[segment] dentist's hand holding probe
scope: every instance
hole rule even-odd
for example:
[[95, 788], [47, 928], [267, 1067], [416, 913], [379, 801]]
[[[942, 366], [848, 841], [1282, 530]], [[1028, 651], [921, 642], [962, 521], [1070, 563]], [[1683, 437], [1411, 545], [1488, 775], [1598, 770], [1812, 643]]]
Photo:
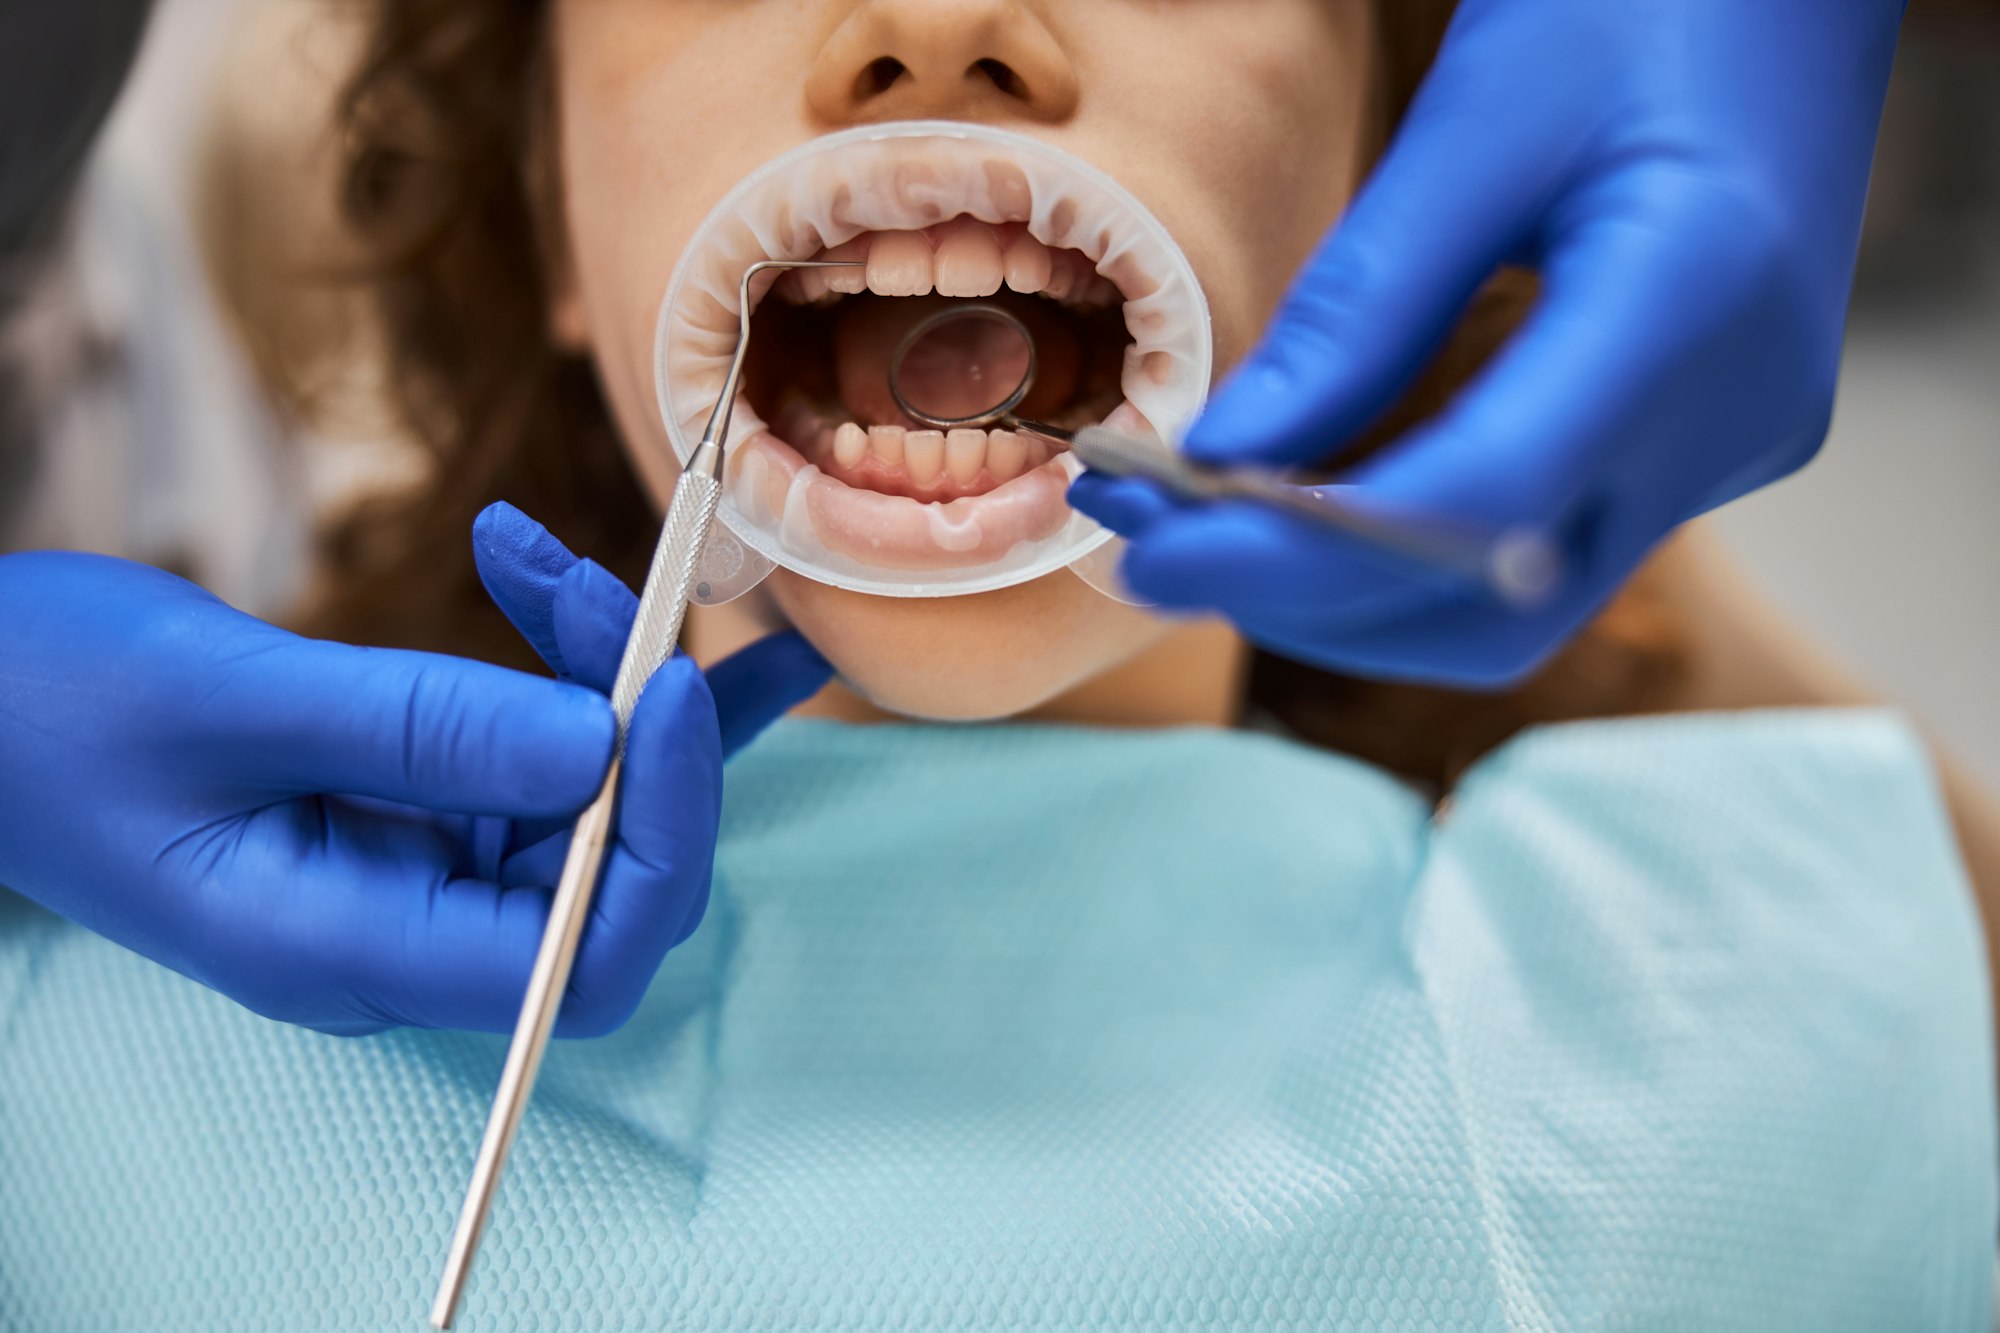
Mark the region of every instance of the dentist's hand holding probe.
[[[574, 816], [596, 795], [614, 744], [607, 690], [623, 644], [617, 613], [630, 594], [513, 510], [494, 510], [477, 527], [479, 568], [508, 614], [564, 679], [555, 682], [451, 657], [306, 640], [236, 612], [195, 586], [153, 569], [90, 555], [0, 556], [0, 883], [265, 1015], [339, 1034], [403, 1025], [507, 1032], [516, 1018]], [[669, 660], [640, 701], [632, 726], [617, 833], [557, 1028], [565, 1036], [608, 1032], [630, 1016], [666, 953], [696, 927], [706, 906], [725, 755], [826, 681], [829, 668], [800, 638], [765, 639], [705, 676], [684, 656]]]
[[1262, 345], [1223, 387], [1183, 444], [1198, 461], [1285, 466], [1328, 462], [1407, 389], [1496, 267], [1517, 263], [1539, 273], [1541, 300], [1511, 343], [1444, 412], [1344, 476], [1387, 509], [1457, 519], [1494, 531], [1528, 528], [1556, 538], [1569, 561], [1568, 582], [1548, 604], [1522, 614], [1481, 593], [1412, 578], [1340, 536], [1249, 503], [1181, 504], [1145, 481], [1083, 477], [1072, 503], [1131, 539], [1123, 571], [1133, 590], [1167, 608], [1220, 609], [1263, 647], [1327, 669], [1460, 685], [1500, 685], [1528, 673], [1582, 625], [1673, 526], [1800, 468], [1819, 448], [1830, 418], [1866, 185], [1904, 0], [1462, 0], [1438, 62], [1376, 175], [1300, 277]]

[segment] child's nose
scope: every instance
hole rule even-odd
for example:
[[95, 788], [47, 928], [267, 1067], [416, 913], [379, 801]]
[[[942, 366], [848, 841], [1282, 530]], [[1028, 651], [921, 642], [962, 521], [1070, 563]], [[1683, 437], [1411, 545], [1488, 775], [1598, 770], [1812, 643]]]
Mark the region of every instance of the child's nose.
[[830, 126], [872, 121], [930, 117], [987, 121], [1030, 120], [1046, 123], [1066, 120], [1076, 109], [1079, 93], [1076, 71], [1035, 7], [1017, 0], [858, 0], [823, 47], [807, 83], [807, 102], [812, 113]]

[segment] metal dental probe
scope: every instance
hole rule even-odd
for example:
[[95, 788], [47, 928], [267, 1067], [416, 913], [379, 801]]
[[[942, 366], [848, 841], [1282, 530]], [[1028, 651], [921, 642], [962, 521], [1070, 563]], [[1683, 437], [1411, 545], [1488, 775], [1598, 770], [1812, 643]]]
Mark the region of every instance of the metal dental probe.
[[[1086, 467], [1110, 476], [1146, 478], [1190, 499], [1244, 499], [1267, 504], [1458, 580], [1480, 584], [1510, 608], [1531, 610], [1545, 604], [1565, 578], [1564, 557], [1548, 536], [1530, 529], [1489, 530], [1434, 518], [1372, 513], [1336, 494], [1350, 487], [1303, 485], [1282, 473], [1249, 467], [1198, 466], [1156, 441], [1094, 425], [1076, 431], [1018, 416], [1016, 411], [1034, 385], [1039, 364], [1038, 349], [1026, 323], [999, 305], [982, 302], [957, 305], [934, 313], [909, 329], [893, 352], [888, 371], [890, 394], [904, 415], [932, 429], [994, 428], [1035, 434], [1067, 446]], [[939, 350], [938, 335], [970, 321], [986, 323], [1019, 355], [1024, 368], [1017, 382], [994, 384], [993, 395], [971, 414], [946, 414], [941, 403], [914, 403], [905, 383], [905, 370], [914, 353]], [[986, 368], [961, 360], [970, 378], [979, 378]]]
[[640, 693], [676, 647], [702, 549], [717, 511], [723, 472], [725, 443], [749, 345], [752, 278], [767, 270], [862, 266], [856, 261], [766, 261], [750, 265], [739, 284], [739, 342], [716, 406], [675, 488], [612, 692], [617, 739], [612, 763], [599, 793], [578, 820], [507, 1054], [429, 1321], [434, 1329], [450, 1329], [483, 1232], [505, 1163], [524, 1113], [568, 982], [611, 837], [628, 730]]
[[1376, 515], [1333, 494], [1350, 488], [1338, 485], [1314, 486], [1294, 482], [1277, 473], [1254, 468], [1199, 466], [1150, 440], [1097, 426], [1080, 429], [1070, 438], [1071, 449], [1088, 468], [1110, 476], [1147, 478], [1188, 499], [1246, 499], [1272, 506], [1444, 574], [1481, 585], [1505, 605], [1520, 611], [1544, 606], [1566, 577], [1565, 558], [1545, 534], [1525, 528], [1494, 532], [1439, 519]]

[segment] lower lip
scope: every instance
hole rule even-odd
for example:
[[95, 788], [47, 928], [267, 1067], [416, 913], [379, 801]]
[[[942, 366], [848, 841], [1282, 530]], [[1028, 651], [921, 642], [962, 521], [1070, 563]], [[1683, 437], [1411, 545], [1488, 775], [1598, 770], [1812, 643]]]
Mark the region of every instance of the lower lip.
[[785, 514], [789, 505], [801, 504], [817, 538], [830, 550], [866, 566], [895, 571], [934, 572], [995, 563], [1022, 542], [1043, 540], [1055, 535], [1072, 517], [1065, 500], [1069, 476], [1060, 457], [985, 493], [945, 502], [927, 502], [851, 487], [813, 468], [798, 497], [792, 495], [800, 475], [810, 466], [796, 450], [767, 430], [759, 430], [734, 449], [730, 471], [755, 486], [768, 513]]

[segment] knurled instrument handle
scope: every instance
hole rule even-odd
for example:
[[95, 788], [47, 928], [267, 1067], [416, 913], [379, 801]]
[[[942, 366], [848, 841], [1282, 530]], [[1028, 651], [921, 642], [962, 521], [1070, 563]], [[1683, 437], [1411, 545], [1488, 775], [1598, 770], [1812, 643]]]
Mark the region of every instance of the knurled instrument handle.
[[629, 727], [639, 695], [677, 645], [702, 548], [719, 503], [720, 483], [699, 453], [677, 483], [613, 690], [612, 701], [617, 724], [617, 751], [600, 791], [576, 825], [483, 1136], [431, 1317], [434, 1329], [450, 1328], [488, 1217], [504, 1166], [527, 1106], [561, 1004], [614, 831], [618, 786]]

